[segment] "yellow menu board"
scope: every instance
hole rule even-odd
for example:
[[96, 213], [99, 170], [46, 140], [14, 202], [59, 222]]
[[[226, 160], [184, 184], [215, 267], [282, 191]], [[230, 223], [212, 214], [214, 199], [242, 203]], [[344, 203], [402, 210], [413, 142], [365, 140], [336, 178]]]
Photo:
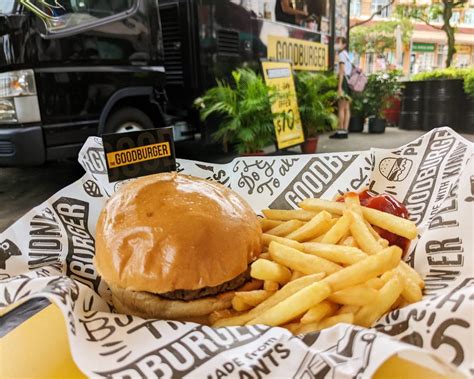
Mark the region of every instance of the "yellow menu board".
[[290, 147], [304, 142], [304, 136], [297, 101], [296, 93], [291, 66], [290, 62], [281, 62], [263, 61], [262, 66], [265, 82], [271, 89], [275, 91], [276, 95], [271, 105], [272, 112], [274, 116], [274, 123], [278, 147], [280, 149]]

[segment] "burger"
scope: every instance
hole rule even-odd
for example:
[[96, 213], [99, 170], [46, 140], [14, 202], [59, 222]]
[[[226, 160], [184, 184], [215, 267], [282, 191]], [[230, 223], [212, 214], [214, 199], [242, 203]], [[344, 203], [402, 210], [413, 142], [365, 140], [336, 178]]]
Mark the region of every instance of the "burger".
[[262, 251], [262, 231], [257, 217], [245, 200], [228, 188], [218, 183], [174, 173], [162, 173], [139, 178], [122, 186], [108, 201], [100, 214], [96, 229], [96, 251], [94, 262], [98, 272], [111, 288], [113, 305], [118, 312], [149, 318], [188, 320], [204, 319], [210, 312], [230, 308], [234, 290], [242, 289], [250, 280], [249, 265]]

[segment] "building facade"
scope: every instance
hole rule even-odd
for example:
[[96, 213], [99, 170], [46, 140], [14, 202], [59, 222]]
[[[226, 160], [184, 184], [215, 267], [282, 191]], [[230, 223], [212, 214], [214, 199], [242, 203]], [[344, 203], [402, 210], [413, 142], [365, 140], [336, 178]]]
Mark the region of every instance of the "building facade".
[[[447, 40], [445, 32], [439, 29], [442, 25], [442, 18], [430, 20], [431, 26], [421, 22], [414, 22], [413, 32], [409, 46], [404, 46], [402, 57], [403, 64], [401, 68], [406, 75], [445, 67], [447, 52]], [[474, 0], [469, 0], [463, 7], [455, 8], [450, 22], [456, 26], [456, 53], [454, 57], [452, 66], [459, 67], [465, 67], [474, 66]], [[396, 0], [394, 4], [388, 7], [389, 0], [351, 0], [350, 7], [350, 24], [353, 25], [367, 19], [378, 10], [383, 9], [380, 15], [376, 15], [372, 20], [364, 25], [369, 25], [390, 20], [398, 3], [404, 0]], [[356, 58], [361, 67], [367, 72], [374, 72], [388, 66], [396, 66], [395, 51], [386, 51], [383, 57], [368, 53]], [[424, 0], [423, 5], [429, 6], [432, 0]], [[380, 60], [384, 61], [381, 65]]]

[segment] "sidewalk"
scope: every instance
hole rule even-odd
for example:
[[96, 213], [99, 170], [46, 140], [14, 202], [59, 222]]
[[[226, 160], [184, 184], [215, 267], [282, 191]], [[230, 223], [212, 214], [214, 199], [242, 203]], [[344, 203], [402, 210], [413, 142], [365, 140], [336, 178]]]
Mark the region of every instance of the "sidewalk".
[[[404, 130], [394, 127], [387, 127], [385, 133], [381, 134], [355, 133], [351, 133], [347, 139], [329, 139], [330, 133], [320, 136], [318, 143], [318, 153], [340, 152], [347, 151], [360, 151], [367, 150], [373, 147], [376, 148], [395, 148], [411, 142], [420, 136], [426, 133], [425, 131], [410, 131]], [[462, 134], [465, 138], [474, 143], [474, 134]]]

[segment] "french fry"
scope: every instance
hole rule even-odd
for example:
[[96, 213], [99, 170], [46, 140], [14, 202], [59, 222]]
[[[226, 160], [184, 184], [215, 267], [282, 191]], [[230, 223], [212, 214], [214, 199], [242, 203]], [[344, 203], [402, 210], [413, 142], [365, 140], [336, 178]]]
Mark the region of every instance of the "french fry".
[[287, 246], [272, 241], [268, 249], [273, 260], [294, 270], [307, 274], [322, 272], [329, 274], [339, 270], [343, 267], [327, 260], [310, 254], [306, 254]]
[[385, 271], [390, 270], [396, 267], [401, 258], [402, 250], [397, 246], [390, 246], [379, 253], [368, 257], [367, 258], [352, 265], [344, 268], [326, 277], [321, 281], [330, 285], [333, 291], [337, 291], [359, 284], [364, 283], [370, 279], [383, 274]]
[[285, 236], [300, 228], [305, 223], [299, 220], [291, 220], [283, 223], [267, 231], [266, 233], [272, 235], [281, 236]]
[[331, 244], [336, 244], [349, 232], [351, 221], [351, 217], [349, 213], [345, 212], [343, 216], [339, 218], [335, 224], [331, 228], [324, 236], [321, 241], [322, 243]]
[[424, 287], [424, 282], [419, 273], [416, 271], [404, 261], [400, 261], [400, 267], [408, 277], [410, 277], [412, 281], [414, 281], [422, 290]]
[[269, 246], [270, 242], [274, 241], [301, 251], [303, 251], [303, 247], [302, 244], [296, 241], [286, 238], [268, 234], [264, 234], [263, 233], [262, 238], [264, 245]]
[[321, 282], [316, 282], [300, 290], [276, 305], [260, 314], [260, 315], [246, 323], [246, 325], [264, 324], [271, 326], [276, 326], [284, 324], [303, 314], [310, 308], [321, 302], [330, 295], [331, 291], [329, 285]]
[[353, 305], [343, 305], [342, 307], [337, 310], [336, 315], [342, 314], [349, 313], [355, 314], [360, 308], [359, 306]]
[[[367, 227], [367, 228], [373, 237], [378, 241], [381, 239], [380, 235], [379, 235], [368, 221], [364, 219], [364, 222]], [[361, 211], [362, 213], [362, 210]]]
[[283, 222], [284, 221], [275, 220], [271, 220], [264, 218], [259, 218], [260, 223], [263, 232], [267, 232], [266, 231], [276, 227], [277, 226], [282, 224]]
[[288, 283], [278, 291], [248, 312], [238, 316], [218, 320], [217, 322], [212, 325], [215, 327], [219, 327], [237, 325], [245, 325], [245, 323], [256, 317], [263, 312], [286, 299], [295, 293], [311, 284], [319, 281], [324, 278], [324, 273], [319, 273], [317, 274], [307, 275]]
[[318, 213], [315, 217], [299, 228], [293, 231], [287, 235], [287, 238], [296, 240], [296, 241], [300, 242], [315, 238], [324, 233], [331, 227], [331, 216], [328, 212], [324, 211]]
[[350, 211], [352, 218], [352, 222], [350, 228], [352, 234], [356, 241], [363, 251], [370, 255], [380, 252], [383, 248], [378, 242], [372, 235], [365, 224], [363, 218], [358, 214], [354, 211]]
[[266, 260], [270, 259], [270, 254], [267, 252], [263, 252], [265, 253], [261, 253], [259, 256], [259, 259], [268, 259]]
[[359, 247], [357, 243], [353, 237], [351, 236], [347, 236], [347, 237], [342, 240], [341, 240], [340, 244], [344, 246], [349, 246], [358, 248]]
[[361, 306], [372, 303], [377, 297], [378, 291], [364, 284], [354, 286], [335, 292], [329, 296], [329, 300], [337, 304]]
[[377, 290], [378, 290], [383, 287], [383, 286], [385, 283], [382, 279], [375, 277], [376, 278], [369, 279], [366, 283], [366, 285]]
[[[411, 240], [417, 237], [417, 230], [416, 226], [412, 221], [384, 212], [375, 209], [362, 206], [362, 212], [364, 217], [369, 223]], [[306, 210], [313, 211], [321, 211], [325, 210], [334, 214], [342, 215], [344, 210], [347, 208], [346, 204], [338, 202], [312, 198], [309, 198], [299, 203], [300, 207]]]
[[389, 241], [383, 238], [380, 238], [378, 241], [378, 243], [383, 247], [381, 248], [385, 248], [389, 246]]
[[423, 295], [421, 289], [417, 283], [413, 281], [409, 275], [401, 268], [401, 265], [399, 265], [396, 270], [400, 276], [402, 280], [403, 284], [403, 289], [401, 294], [404, 299], [410, 303], [414, 303], [420, 301]]
[[309, 198], [297, 204], [302, 208], [306, 210], [313, 211], [322, 211], [324, 210], [337, 215], [342, 215], [346, 207], [344, 203], [339, 202], [313, 198]]
[[412, 239], [416, 238], [418, 234], [416, 224], [413, 222], [404, 218], [395, 216], [391, 214], [374, 209], [366, 207], [362, 207], [363, 214], [365, 218], [370, 224], [375, 225], [381, 228], [389, 231], [393, 233], [411, 240]]
[[394, 270], [390, 270], [383, 273], [380, 278], [383, 282], [385, 284], [394, 276], [396, 271]]
[[354, 192], [350, 192], [345, 195], [344, 200], [345, 205], [346, 203], [347, 208], [357, 213], [362, 216], [362, 209], [361, 209], [359, 196], [355, 193]]
[[301, 209], [293, 210], [268, 209], [263, 209], [262, 212], [267, 219], [284, 221], [295, 220], [307, 221], [311, 220], [315, 215], [316, 217], [317, 212], [309, 211]]
[[335, 313], [338, 307], [333, 303], [325, 300], [310, 309], [303, 315], [300, 321], [302, 324], [315, 323], [319, 322], [321, 320], [326, 317], [331, 316]]
[[279, 283], [285, 283], [289, 281], [291, 277], [291, 273], [289, 269], [279, 264], [269, 260], [263, 259], [258, 259], [251, 264], [251, 270], [250, 274], [252, 278], [269, 281], [273, 281]]
[[385, 248], [389, 246], [389, 242], [385, 239], [383, 239], [373, 227], [367, 220], [364, 220], [364, 222], [367, 227], [367, 228], [372, 235], [375, 239], [382, 247], [383, 248]]
[[263, 289], [267, 291], [276, 291], [279, 289], [279, 285], [278, 282], [267, 280], [264, 281]]
[[300, 328], [301, 324], [298, 322], [293, 322], [295, 323], [290, 323], [283, 325], [279, 326], [286, 329], [289, 331], [293, 334], [297, 334], [297, 330]]
[[390, 310], [394, 310], [402, 307], [409, 304], [404, 298], [401, 294], [397, 299], [392, 305], [390, 308]]
[[311, 242], [316, 242], [320, 243], [323, 239], [325, 235], [326, 234], [323, 234], [319, 236], [314, 239], [308, 241]]
[[308, 242], [302, 244], [304, 252], [308, 254], [312, 254], [331, 261], [337, 263], [350, 265], [365, 259], [368, 255], [359, 249], [353, 247], [330, 244]]
[[232, 307], [237, 311], [245, 311], [252, 308], [252, 306], [244, 302], [243, 299], [237, 296], [234, 296], [233, 300], [232, 298]]
[[296, 334], [301, 334], [313, 332], [321, 330], [325, 328], [331, 327], [340, 323], [353, 323], [354, 315], [350, 313], [343, 314], [332, 316], [325, 319], [318, 323], [302, 324], [301, 327], [296, 330]]
[[303, 324], [299, 323], [298, 326], [293, 333], [294, 335], [311, 333], [312, 332], [318, 331], [320, 330], [318, 322], [313, 322], [315, 323], [309, 323]]
[[305, 275], [305, 274], [301, 272], [294, 270], [296, 271], [293, 271], [290, 281], [292, 281], [301, 277]]
[[243, 302], [254, 307], [256, 306], [272, 295], [275, 292], [263, 290], [255, 290], [253, 291], [245, 291], [237, 292], [235, 293], [235, 297], [237, 297], [241, 298]]
[[331, 327], [340, 323], [346, 323], [350, 324], [354, 323], [354, 314], [350, 313], [345, 313], [338, 315], [332, 316], [322, 320], [319, 324], [319, 327], [322, 329]]
[[390, 310], [391, 306], [396, 302], [403, 289], [403, 284], [397, 272], [379, 291], [376, 301], [362, 307], [360, 309], [355, 316], [355, 323], [365, 327], [369, 327], [385, 313]]
[[224, 309], [220, 310], [217, 310], [210, 313], [209, 318], [209, 322], [211, 325], [221, 319], [226, 318], [238, 316], [241, 312], [237, 312], [232, 309]]

